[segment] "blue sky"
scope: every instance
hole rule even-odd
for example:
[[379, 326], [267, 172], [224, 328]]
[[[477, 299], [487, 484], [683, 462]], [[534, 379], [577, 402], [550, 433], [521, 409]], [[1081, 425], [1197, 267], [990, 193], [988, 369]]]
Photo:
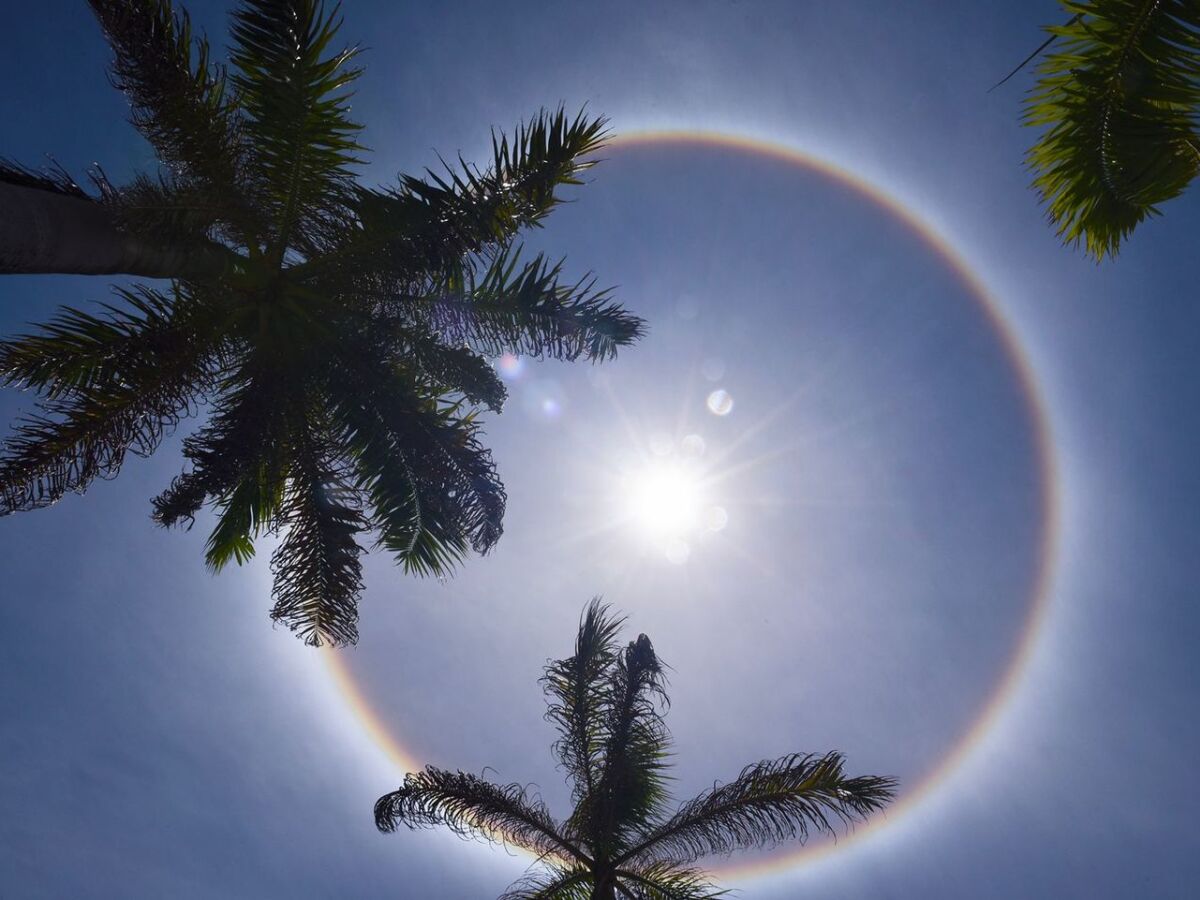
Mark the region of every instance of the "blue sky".
[[[672, 668], [673, 726], [681, 797], [733, 776], [745, 763], [795, 750], [844, 749], [851, 769], [922, 782], [971, 726], [1009, 660], [1026, 614], [1039, 533], [1035, 440], [1013, 366], [975, 300], [928, 243], [860, 194], [803, 169], [726, 147], [618, 147], [531, 244], [565, 254], [570, 272], [593, 271], [651, 325], [644, 342], [603, 367], [523, 364], [506, 411], [486, 424], [511, 500], [501, 545], [445, 584], [407, 579], [382, 555], [369, 558], [359, 644], [345, 661], [386, 728], [414, 759], [536, 784], [559, 813], [566, 809], [536, 679], [546, 658], [567, 654], [580, 608], [600, 592], [649, 635]], [[1052, 1], [984, 5], [743, 3], [567, 4], [349, 4], [342, 38], [368, 47], [355, 108], [373, 152], [364, 180], [381, 183], [455, 153], [483, 160], [489, 133], [560, 102], [611, 116], [614, 129], [696, 128], [772, 141], [833, 163], [881, 188], [933, 227], [990, 289], [1034, 371], [1052, 431], [1062, 504], [1049, 607], [1013, 693], [973, 749], [931, 789], [859, 838], [767, 876], [727, 878], [746, 897], [1187, 897], [1199, 873], [1195, 779], [1200, 490], [1194, 197], [1183, 197], [1138, 231], [1117, 262], [1098, 265], [1056, 242], [1020, 164], [1031, 134], [1017, 124], [1026, 77], [985, 93], [1063, 15]], [[0, 520], [0, 622], [9, 636], [1, 664], [0, 895], [19, 897], [495, 897], [528, 862], [442, 833], [375, 833], [370, 805], [404, 775], [337, 688], [322, 657], [270, 625], [266, 559], [212, 578], [200, 560], [207, 522], [182, 535], [153, 527], [147, 502], [180, 468], [177, 438], [121, 475], [49, 510]], [[82, 3], [14, 8], [0, 42], [0, 116], [9, 124], [0, 154], [37, 166], [49, 154], [74, 173], [97, 161], [115, 182], [154, 162], [105, 77], [106, 48]], [[629, 473], [691, 455], [709, 483], [703, 503], [726, 512], [720, 532], [687, 535], [687, 557], [626, 521]], [[107, 299], [104, 279], [8, 276], [0, 286], [0, 331], [14, 334], [59, 306]], [[191, 3], [194, 18], [219, 42], [226, 4]], [[734, 399], [729, 414], [715, 417], [704, 402], [718, 388]], [[28, 396], [0, 394], [6, 419], [29, 407]]]

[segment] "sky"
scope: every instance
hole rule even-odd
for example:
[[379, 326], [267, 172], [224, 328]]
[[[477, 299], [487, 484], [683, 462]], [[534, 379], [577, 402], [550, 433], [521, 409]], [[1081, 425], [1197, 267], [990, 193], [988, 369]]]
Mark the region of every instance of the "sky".
[[[358, 646], [335, 654], [306, 647], [269, 621], [269, 553], [214, 578], [201, 562], [209, 518], [189, 532], [163, 532], [149, 521], [149, 500], [181, 469], [180, 432], [150, 457], [50, 509], [0, 519], [0, 749], [0, 897], [494, 897], [521, 875], [529, 858], [434, 831], [378, 834], [370, 807], [412, 767], [429, 763], [534, 785], [560, 816], [568, 807], [537, 680], [546, 659], [569, 655], [580, 610], [597, 594], [628, 615], [627, 637], [647, 632], [670, 669], [676, 793], [684, 800], [749, 763], [795, 751], [844, 750], [850, 773], [897, 775], [902, 796], [885, 815], [831, 844], [708, 863], [722, 883], [747, 898], [1188, 897], [1200, 872], [1197, 689], [1200, 411], [1195, 196], [1183, 196], [1138, 230], [1116, 261], [1098, 265], [1055, 239], [1021, 162], [1033, 133], [1018, 124], [1027, 74], [988, 92], [1064, 15], [1050, 0], [975, 5], [783, 2], [423, 4], [347, 3], [341, 39], [367, 48], [354, 108], [372, 153], [362, 179], [380, 185], [454, 155], [485, 161], [489, 134], [560, 103], [610, 117], [617, 141], [528, 246], [565, 256], [568, 273], [593, 273], [650, 326], [640, 344], [601, 366], [498, 360], [511, 400], [485, 427], [510, 498], [504, 538], [487, 558], [470, 558], [448, 582], [409, 579], [382, 554], [368, 556]], [[155, 164], [105, 75], [107, 49], [83, 4], [12, 4], [0, 40], [0, 154], [36, 167], [51, 157], [75, 174], [98, 162], [115, 183]], [[62, 304], [86, 306], [109, 298], [106, 278], [8, 276], [0, 284], [0, 334], [18, 334]], [[216, 44], [223, 40], [226, 3], [188, 6]], [[31, 407], [27, 394], [0, 392], [6, 421]]]

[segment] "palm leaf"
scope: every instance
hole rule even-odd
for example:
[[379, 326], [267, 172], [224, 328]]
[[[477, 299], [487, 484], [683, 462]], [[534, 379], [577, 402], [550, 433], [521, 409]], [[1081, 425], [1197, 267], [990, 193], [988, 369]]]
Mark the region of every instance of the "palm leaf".
[[666, 799], [665, 772], [669, 737], [659, 708], [667, 703], [663, 668], [648, 637], [643, 634], [625, 648], [612, 667], [608, 699], [603, 708], [602, 732], [604, 741], [600, 771], [592, 802], [580, 805], [572, 819], [586, 836], [589, 844], [599, 857], [609, 861], [624, 851], [632, 837], [658, 818]]
[[362, 587], [360, 548], [354, 537], [368, 527], [361, 512], [357, 492], [348, 486], [346, 473], [338, 470], [330, 450], [310, 428], [298, 434], [292, 455], [287, 494], [281, 509], [281, 522], [287, 530], [271, 561], [275, 577], [272, 618], [300, 635], [309, 644], [316, 646], [327, 643], [337, 646], [355, 643], [358, 600]]
[[1097, 259], [1116, 254], [1123, 239], [1162, 203], [1181, 194], [1200, 169], [1200, 143], [1196, 129], [1200, 105], [1200, 6], [1190, 0], [1062, 0], [1064, 8], [1076, 15], [1067, 24], [1046, 29], [1057, 38], [1056, 48], [1039, 66], [1040, 79], [1026, 104], [1025, 123], [1046, 129], [1028, 155], [1035, 186], [1047, 204], [1049, 215], [1065, 242], [1083, 245]]
[[642, 858], [686, 864], [709, 854], [728, 854], [734, 850], [767, 846], [791, 839], [805, 841], [811, 832], [832, 833], [834, 820], [849, 824], [881, 808], [894, 797], [895, 779], [872, 776], [848, 778], [843, 774], [843, 755], [833, 752], [824, 755], [796, 754], [747, 766], [733, 782], [718, 786], [683, 805], [672, 818], [645, 833], [618, 861], [619, 866]]
[[396, 312], [416, 317], [448, 342], [467, 345], [492, 358], [507, 353], [541, 358], [602, 360], [614, 357], [621, 346], [629, 345], [642, 336], [645, 324], [611, 300], [610, 291], [596, 289], [594, 279], [588, 277], [572, 283], [562, 281], [562, 262], [552, 264], [541, 254], [528, 261], [521, 261], [519, 249], [500, 251], [478, 279], [468, 271], [421, 296], [400, 296]]
[[590, 806], [595, 789], [603, 746], [602, 717], [611, 699], [609, 676], [618, 655], [616, 636], [625, 619], [609, 615], [609, 608], [595, 598], [584, 611], [576, 638], [574, 656], [548, 664], [541, 680], [548, 703], [546, 718], [556, 726], [560, 736], [553, 747], [572, 784], [572, 796], [577, 805]]
[[561, 186], [580, 183], [580, 175], [595, 163], [587, 158], [604, 146], [606, 119], [586, 117], [582, 111], [571, 120], [561, 107], [553, 113], [542, 110], [530, 123], [519, 125], [511, 138], [492, 132], [493, 163], [483, 173], [460, 159], [458, 168], [445, 166], [443, 173], [427, 171], [424, 178], [403, 176], [398, 190], [356, 188], [353, 201], [354, 220], [325, 255], [301, 268], [309, 277], [337, 273], [361, 277], [363, 273], [405, 279], [414, 271], [457, 273], [464, 258], [502, 248], [523, 228], [537, 225], [561, 201], [556, 192]]
[[548, 865], [547, 871], [530, 873], [512, 885], [497, 900], [590, 900], [592, 893], [592, 875], [588, 869], [577, 866], [571, 867]]
[[427, 766], [421, 773], [408, 773], [402, 787], [380, 798], [375, 805], [375, 821], [378, 829], [385, 832], [395, 831], [401, 824], [414, 828], [444, 825], [460, 836], [510, 844], [543, 856], [563, 856], [589, 865], [590, 861], [581, 850], [565, 839], [544, 804], [530, 796], [526, 788], [518, 784], [498, 786], [474, 775]]
[[165, 296], [146, 287], [120, 293], [140, 314], [111, 306], [106, 320], [68, 308], [40, 333], [0, 343], [0, 376], [6, 383], [32, 386], [44, 394], [38, 412], [18, 422], [0, 454], [0, 514], [52, 505], [68, 491], [82, 491], [97, 477], [115, 477], [129, 451], [148, 456], [172, 427], [191, 412], [195, 397], [211, 383], [211, 345], [194, 332], [187, 320], [192, 305], [184, 301], [176, 311]]
[[359, 473], [358, 485], [371, 499], [373, 525], [381, 531], [381, 542], [411, 573], [440, 575], [449, 572], [470, 546], [479, 553], [487, 552], [500, 537], [506, 497], [489, 452], [480, 444], [475, 421], [433, 401], [407, 373], [380, 360], [379, 335], [344, 336], [326, 381], [331, 413], [346, 436], [345, 455], [354, 461]]
[[246, 146], [237, 109], [231, 97], [224, 70], [212, 64], [208, 40], [194, 35], [187, 12], [175, 9], [169, 0], [88, 0], [114, 53], [111, 74], [113, 84], [130, 98], [132, 122], [146, 138], [177, 181], [196, 185], [210, 201], [203, 207], [210, 223], [222, 220], [235, 222], [243, 233], [253, 229], [254, 215], [240, 188]]
[[353, 136], [362, 128], [349, 119], [349, 85], [362, 71], [348, 65], [358, 50], [329, 50], [339, 25], [336, 8], [328, 14], [320, 0], [244, 0], [232, 17], [234, 79], [247, 119], [244, 127], [248, 137], [254, 175], [262, 190], [261, 201], [269, 213], [273, 235], [269, 256], [281, 265], [292, 248], [307, 256], [317, 251], [328, 232], [339, 230], [350, 191], [350, 167], [359, 161], [354, 154], [360, 149]]
[[617, 869], [618, 890], [622, 896], [634, 900], [717, 900], [728, 895], [727, 891], [715, 888], [707, 879], [702, 871], [666, 863], [654, 863], [637, 869], [629, 868]]

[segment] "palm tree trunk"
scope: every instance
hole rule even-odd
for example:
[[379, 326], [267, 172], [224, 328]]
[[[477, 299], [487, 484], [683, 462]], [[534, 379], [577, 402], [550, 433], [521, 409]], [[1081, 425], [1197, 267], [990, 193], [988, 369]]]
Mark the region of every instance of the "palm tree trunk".
[[593, 883], [593, 888], [590, 896], [590, 900], [616, 900], [616, 892], [615, 879], [611, 877], [606, 878], [596, 878]]
[[211, 278], [233, 271], [237, 255], [215, 243], [197, 250], [153, 246], [133, 235], [118, 229], [106, 209], [98, 202], [18, 184], [0, 183], [0, 273], [123, 274], [155, 278]]

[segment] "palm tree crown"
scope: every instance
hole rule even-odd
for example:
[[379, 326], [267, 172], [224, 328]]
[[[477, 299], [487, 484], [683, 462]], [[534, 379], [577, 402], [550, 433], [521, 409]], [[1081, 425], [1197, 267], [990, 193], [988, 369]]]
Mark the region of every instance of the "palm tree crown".
[[1059, 0], [1072, 17], [1066, 24], [1047, 29], [1056, 48], [1039, 64], [1040, 79], [1028, 99], [1025, 121], [1046, 130], [1027, 155], [1035, 176], [1034, 185], [1047, 204], [1049, 216], [1066, 242], [1083, 245], [1097, 260], [1116, 254], [1122, 242], [1144, 218], [1158, 213], [1158, 205], [1181, 194], [1200, 171], [1200, 4], [1193, 0]]
[[883, 807], [894, 795], [895, 779], [874, 776], [846, 777], [841, 753], [795, 754], [746, 766], [734, 781], [711, 789], [671, 811], [666, 787], [669, 738], [662, 716], [668, 702], [662, 665], [645, 634], [621, 649], [616, 638], [623, 620], [612, 616], [605, 606], [593, 600], [582, 617], [572, 657], [549, 663], [542, 681], [548, 700], [548, 717], [560, 733], [553, 749], [571, 784], [574, 810], [566, 822], [556, 822], [545, 805], [519, 784], [498, 786], [476, 776], [432, 767], [408, 775], [402, 787], [380, 798], [374, 807], [377, 828], [391, 832], [403, 824], [413, 828], [444, 825], [463, 836], [496, 840], [534, 852], [545, 866], [511, 888], [501, 900], [701, 900], [722, 895], [694, 864], [703, 857], [795, 839], [804, 842], [811, 832], [832, 833], [838, 823], [852, 823]]
[[149, 454], [178, 422], [204, 404], [209, 420], [182, 444], [190, 466], [154, 501], [154, 519], [164, 526], [189, 523], [207, 501], [219, 516], [206, 548], [213, 569], [252, 557], [256, 535], [283, 531], [274, 560], [274, 617], [312, 644], [354, 642], [361, 577], [359, 537], [370, 532], [412, 574], [445, 574], [469, 551], [486, 552], [500, 536], [505, 494], [479, 432], [477, 409], [500, 410], [506, 391], [486, 357], [509, 353], [564, 359], [606, 359], [639, 336], [643, 326], [589, 279], [566, 281], [559, 264], [540, 255], [524, 259], [514, 237], [555, 208], [557, 187], [576, 183], [605, 137], [604, 119], [542, 112], [509, 137], [493, 135], [493, 159], [484, 171], [465, 165], [382, 188], [363, 187], [350, 174], [362, 152], [347, 104], [356, 50], [333, 48], [339, 21], [317, 0], [242, 0], [232, 14], [230, 65], [220, 67], [169, 0], [89, 0], [114, 54], [112, 81], [130, 97], [133, 123], [156, 150], [163, 169], [116, 188], [97, 171], [95, 197], [61, 173], [37, 174], [13, 164], [0, 164], [0, 271], [138, 274], [172, 279], [167, 287], [126, 287], [98, 314], [67, 308], [38, 332], [0, 343], [0, 381], [39, 392], [39, 413], [20, 421], [0, 454], [0, 515], [45, 506], [119, 470], [127, 453]]

